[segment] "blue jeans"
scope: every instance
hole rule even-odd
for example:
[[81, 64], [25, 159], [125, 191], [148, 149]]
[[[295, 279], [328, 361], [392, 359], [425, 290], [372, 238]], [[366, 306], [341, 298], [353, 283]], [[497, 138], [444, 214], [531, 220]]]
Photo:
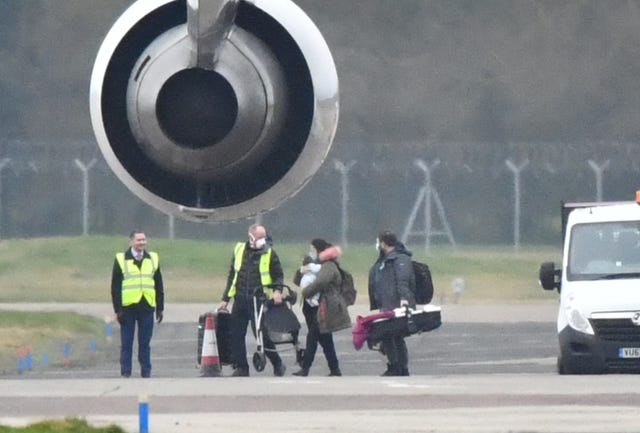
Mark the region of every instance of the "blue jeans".
[[121, 344], [120, 363], [122, 375], [131, 375], [132, 367], [132, 355], [133, 345], [136, 323], [138, 324], [138, 360], [141, 365], [141, 377], [150, 377], [151, 373], [150, 343], [153, 332], [154, 322], [154, 312], [135, 309], [125, 309], [125, 312], [121, 318], [120, 330], [121, 338]]

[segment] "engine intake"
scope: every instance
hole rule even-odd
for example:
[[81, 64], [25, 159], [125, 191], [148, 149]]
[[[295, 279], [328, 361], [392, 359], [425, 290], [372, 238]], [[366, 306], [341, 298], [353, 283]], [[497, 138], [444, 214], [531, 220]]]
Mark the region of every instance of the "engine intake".
[[338, 118], [338, 79], [332, 56], [321, 34], [305, 13], [289, 0], [159, 0], [135, 2], [116, 22], [107, 35], [98, 53], [92, 75], [90, 93], [91, 119], [99, 147], [112, 170], [132, 192], [157, 209], [189, 220], [214, 222], [248, 217], [274, 208], [298, 192], [315, 173], [326, 157], [334, 137]]

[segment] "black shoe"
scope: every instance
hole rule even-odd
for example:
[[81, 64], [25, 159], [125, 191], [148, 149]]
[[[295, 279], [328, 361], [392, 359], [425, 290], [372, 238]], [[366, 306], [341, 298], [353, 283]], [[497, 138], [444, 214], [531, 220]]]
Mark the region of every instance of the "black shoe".
[[301, 368], [301, 369], [293, 373], [294, 376], [306, 377], [309, 373], [309, 369], [303, 368]]
[[331, 369], [329, 375], [327, 376], [334, 376], [339, 377], [337, 376], [342, 376], [342, 374], [339, 368], [335, 368], [337, 369]]
[[121, 373], [121, 377], [126, 378], [130, 378], [131, 374], [129, 373]]
[[249, 375], [249, 368], [247, 367], [237, 367], [232, 374], [232, 377], [248, 377]]
[[402, 368], [398, 368], [394, 365], [390, 364], [387, 361], [387, 368], [384, 373], [383, 373], [379, 376], [402, 376], [401, 372]]
[[390, 366], [388, 366], [387, 370], [380, 375], [383, 376], [401, 376], [403, 375], [400, 370], [394, 367]]
[[296, 364], [297, 364], [301, 367], [302, 367], [304, 358], [305, 349], [297, 349], [296, 352]]
[[283, 364], [279, 364], [278, 366], [274, 366], [274, 376], [279, 377], [281, 377], [285, 375], [286, 370], [286, 366]]

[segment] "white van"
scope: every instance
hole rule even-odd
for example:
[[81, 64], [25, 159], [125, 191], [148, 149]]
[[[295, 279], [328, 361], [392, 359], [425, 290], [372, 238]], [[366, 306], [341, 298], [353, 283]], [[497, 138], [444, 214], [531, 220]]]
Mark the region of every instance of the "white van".
[[539, 275], [540, 283], [545, 290], [557, 289], [560, 294], [560, 302], [557, 323], [560, 351], [558, 359], [558, 374], [571, 374], [615, 372], [640, 372], [640, 202], [575, 203], [562, 205], [564, 242], [562, 268], [556, 269], [553, 262], [542, 263]]

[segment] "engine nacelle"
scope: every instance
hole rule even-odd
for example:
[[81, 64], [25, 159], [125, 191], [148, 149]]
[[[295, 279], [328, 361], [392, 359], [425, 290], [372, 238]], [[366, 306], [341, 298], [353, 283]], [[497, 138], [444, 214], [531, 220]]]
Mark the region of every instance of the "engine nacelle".
[[107, 35], [97, 55], [91, 80], [90, 95], [91, 119], [98, 144], [108, 164], [118, 177], [132, 192], [157, 209], [192, 221], [222, 221], [248, 217], [274, 208], [298, 192], [321, 166], [331, 146], [338, 122], [338, 80], [335, 65], [328, 47], [318, 29], [301, 9], [289, 0], [138, 0], [118, 19]]

